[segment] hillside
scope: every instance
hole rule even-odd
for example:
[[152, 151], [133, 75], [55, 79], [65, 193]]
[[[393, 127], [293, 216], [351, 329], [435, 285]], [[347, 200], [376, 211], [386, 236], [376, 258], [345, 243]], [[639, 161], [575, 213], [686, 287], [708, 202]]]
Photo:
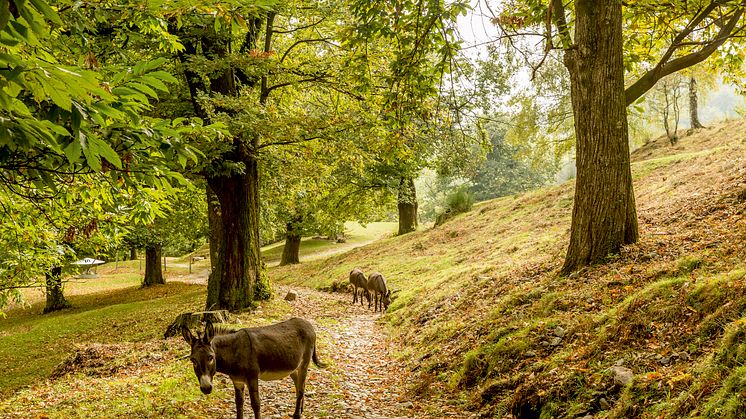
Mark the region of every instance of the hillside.
[[[641, 239], [604, 263], [566, 277], [557, 276], [568, 239], [574, 182], [487, 202], [437, 228], [383, 240], [324, 260], [271, 270], [272, 280], [321, 288], [338, 288], [353, 267], [384, 272], [397, 297], [385, 318], [399, 346], [399, 360], [418, 377], [410, 382], [409, 396], [423, 400], [438, 398], [485, 416], [515, 417], [742, 417], [746, 411], [746, 368], [742, 361], [746, 348], [746, 121], [733, 121], [696, 132], [672, 148], [663, 137], [645, 145], [632, 155]], [[622, 385], [631, 371], [635, 375], [630, 385]]]

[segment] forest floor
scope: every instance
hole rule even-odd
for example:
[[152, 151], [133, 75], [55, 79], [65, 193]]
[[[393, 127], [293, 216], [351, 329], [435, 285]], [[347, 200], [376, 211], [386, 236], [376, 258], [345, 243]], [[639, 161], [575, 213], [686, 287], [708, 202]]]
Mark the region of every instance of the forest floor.
[[[233, 417], [235, 413], [233, 387], [229, 379], [221, 374], [216, 375], [214, 392], [207, 396], [199, 394], [197, 381], [185, 357], [188, 348], [180, 336], [163, 340], [153, 334], [163, 330], [163, 322], [173, 317], [163, 313], [159, 327], [143, 326], [149, 336], [129, 342], [127, 336], [104, 338], [117, 330], [117, 323], [107, 327], [107, 318], [102, 318], [97, 338], [78, 338], [61, 362], [55, 366], [48, 379], [39, 380], [0, 401], [0, 418], [116, 417], [135, 415], [139, 417]], [[275, 299], [250, 313], [234, 315], [229, 323], [250, 326], [271, 323], [293, 317], [302, 317], [312, 322], [318, 334], [318, 354], [326, 368], [311, 366], [306, 387], [305, 417], [386, 418], [439, 417], [471, 417], [470, 413], [445, 405], [445, 401], [413, 402], [406, 398], [406, 390], [411, 383], [412, 373], [396, 360], [397, 345], [388, 339], [384, 324], [378, 321], [381, 315], [351, 301], [351, 293], [323, 292], [300, 286], [275, 285]], [[293, 413], [295, 397], [292, 381], [288, 379], [260, 383], [261, 410], [264, 418], [287, 418]], [[202, 269], [190, 274], [172, 272], [169, 283], [161, 288], [175, 287], [175, 295], [162, 289], [162, 298], [148, 298], [151, 308], [173, 304], [173, 297], [195, 300], [195, 289], [205, 289], [207, 271]], [[19, 341], [27, 340], [25, 335], [44, 328], [39, 325], [22, 325], [15, 330]], [[11, 339], [15, 333], [0, 324], [0, 340]], [[120, 327], [137, 327], [135, 319], [122, 318]], [[290, 291], [296, 292], [297, 300], [289, 302], [282, 299]], [[54, 332], [43, 332], [45, 343], [54, 340]], [[78, 309], [96, 311], [93, 307], [83, 307], [78, 301]], [[18, 363], [28, 365], [29, 360], [17, 359]], [[250, 417], [250, 407], [247, 402], [246, 413]], [[203, 291], [196, 296], [204, 298]]]

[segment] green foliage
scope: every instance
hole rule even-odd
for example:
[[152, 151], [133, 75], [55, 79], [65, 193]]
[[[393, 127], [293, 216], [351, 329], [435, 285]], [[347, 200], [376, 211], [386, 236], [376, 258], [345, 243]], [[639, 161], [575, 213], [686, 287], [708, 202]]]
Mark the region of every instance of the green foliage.
[[[517, 140], [515, 145], [507, 142], [506, 137], [508, 132], [516, 136], [515, 128], [507, 128], [504, 124], [494, 123], [487, 126], [491, 147], [484, 162], [471, 179], [472, 185], [470, 189], [478, 201], [485, 200], [521, 192], [541, 186], [549, 180], [556, 170], [556, 165], [551, 163], [551, 159], [542, 158], [538, 155], [531, 156], [531, 145]], [[523, 126], [520, 122], [517, 126]]]
[[[162, 213], [163, 197], [174, 191], [173, 184], [186, 185], [186, 180], [178, 171], [198, 161], [201, 153], [185, 140], [219, 135], [219, 131], [195, 119], [164, 120], [148, 116], [159, 94], [168, 93], [168, 85], [178, 81], [163, 69], [168, 59], [151, 56], [131, 56], [125, 66], [115, 59], [99, 60], [90, 48], [90, 35], [104, 28], [87, 26], [94, 22], [85, 15], [92, 3], [69, 8], [67, 2], [53, 8], [43, 0], [4, 2], [0, 8], [0, 168], [0, 199], [5, 216], [0, 224], [0, 241], [4, 244], [0, 256], [0, 308], [19, 288], [38, 286], [45, 273], [54, 266], [65, 266], [72, 260], [86, 256], [104, 257], [117, 247], [127, 226], [149, 220]], [[140, 29], [148, 31], [149, 26], [143, 24]]]
[[465, 188], [458, 188], [449, 194], [446, 200], [446, 204], [449, 211], [453, 214], [458, 214], [470, 211], [473, 205], [474, 201], [474, 195]]
[[126, 235], [124, 239], [127, 245], [142, 248], [152, 246], [159, 246], [163, 247], [165, 255], [181, 255], [193, 251], [205, 242], [208, 230], [206, 194], [196, 187], [174, 189], [170, 195], [156, 197], [157, 201], [147, 203], [157, 206], [159, 211], [146, 219], [138, 220], [132, 225], [122, 227]]

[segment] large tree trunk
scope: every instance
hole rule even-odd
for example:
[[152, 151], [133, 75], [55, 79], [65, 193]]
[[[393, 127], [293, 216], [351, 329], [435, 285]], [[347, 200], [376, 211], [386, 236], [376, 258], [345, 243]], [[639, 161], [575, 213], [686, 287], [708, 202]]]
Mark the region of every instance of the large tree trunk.
[[62, 273], [62, 268], [58, 266], [53, 268], [45, 274], [46, 280], [46, 305], [43, 311], [44, 314], [51, 312], [60, 310], [71, 306], [64, 296], [63, 292]]
[[208, 295], [207, 308], [214, 309], [239, 310], [250, 307], [254, 299], [254, 291], [260, 275], [259, 216], [258, 175], [257, 161], [252, 158], [245, 160], [246, 168], [245, 173], [219, 177], [211, 177], [207, 179], [209, 185], [219, 200], [222, 230], [216, 262], [208, 280], [208, 291], [213, 291]]
[[694, 129], [704, 128], [704, 127], [699, 120], [698, 113], [698, 103], [697, 82], [695, 78], [691, 76], [689, 86], [689, 104], [690, 118], [691, 128]]
[[565, 52], [564, 60], [571, 77], [571, 93], [575, 123], [577, 174], [570, 242], [562, 272], [566, 274], [621, 250], [621, 245], [638, 241], [638, 228], [630, 165], [622, 51], [622, 0], [577, 0], [576, 4], [575, 41], [576, 47]]
[[[251, 306], [254, 298], [269, 298], [271, 290], [263, 271], [260, 257], [259, 228], [258, 163], [254, 154], [258, 148], [260, 137], [238, 130], [234, 135], [232, 148], [214, 160], [214, 172], [224, 175], [207, 175], [206, 179], [219, 204], [219, 217], [215, 217], [216, 211], [211, 213], [211, 273], [208, 279], [208, 294], [206, 304], [208, 309], [240, 310]], [[206, 92], [213, 99], [217, 94], [227, 97], [239, 97], [238, 78], [245, 85], [253, 85], [257, 82], [224, 60], [230, 55], [234, 40], [230, 31], [219, 32], [202, 31], [200, 37], [184, 44], [185, 48], [180, 56], [195, 112], [207, 123], [211, 122], [210, 110], [231, 115], [238, 113], [230, 103], [222, 109], [223, 100], [213, 101], [207, 106], [198, 98]], [[215, 62], [220, 62], [222, 71], [212, 73], [207, 81], [200, 73], [190, 70], [189, 58], [202, 55]], [[259, 27], [256, 20], [241, 46], [242, 51], [255, 49]], [[267, 30], [265, 51], [269, 53], [271, 36], [273, 13], [267, 15]], [[266, 77], [262, 77], [260, 104], [264, 105], [270, 90], [266, 87]], [[236, 164], [244, 165], [244, 173], [237, 173]], [[214, 199], [207, 200], [214, 203]]]
[[157, 284], [164, 284], [165, 282], [162, 270], [162, 246], [158, 244], [154, 245], [149, 245], [145, 247], [145, 251], [146, 255], [145, 260], [145, 274], [143, 282], [143, 286], [149, 286]]
[[289, 222], [287, 225], [286, 238], [281, 260], [280, 264], [281, 266], [300, 263], [299, 258], [299, 251], [301, 240], [301, 233], [295, 222]]
[[400, 181], [397, 200], [398, 202], [399, 226], [398, 234], [400, 235], [415, 231], [418, 225], [417, 213], [418, 208], [415, 185], [413, 179], [408, 177], [403, 177]]

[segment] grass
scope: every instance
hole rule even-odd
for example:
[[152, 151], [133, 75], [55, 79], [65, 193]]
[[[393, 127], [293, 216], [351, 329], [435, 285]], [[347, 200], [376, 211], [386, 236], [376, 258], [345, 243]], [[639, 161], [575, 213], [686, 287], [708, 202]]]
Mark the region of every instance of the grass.
[[[567, 240], [573, 192], [572, 182], [483, 203], [439, 227], [381, 241], [319, 261], [274, 270], [273, 277], [283, 282], [322, 288], [345, 282], [352, 267], [382, 271], [393, 289], [399, 289], [386, 317], [392, 334], [404, 347], [401, 360], [421, 372], [421, 380], [429, 383], [431, 397], [460, 400], [490, 416], [498, 416], [536, 405], [547, 416], [599, 414], [599, 390], [609, 386], [608, 368], [622, 358], [638, 374], [656, 373], [626, 396], [615, 389], [602, 391], [617, 418], [659, 411], [655, 406], [671, 397], [669, 392], [656, 390], [695, 373], [692, 365], [677, 361], [662, 369], [659, 360], [679, 351], [704, 364], [724, 332], [746, 309], [742, 286], [746, 264], [744, 203], [737, 195], [744, 170], [732, 156], [746, 155], [746, 140], [732, 138], [743, 133], [743, 120], [685, 138], [673, 149], [660, 138], [632, 155], [641, 230], [641, 243], [625, 248], [620, 255], [566, 279], [558, 276]], [[738, 387], [724, 383], [708, 388], [708, 396], [732, 405]], [[559, 324], [567, 333], [557, 346], [549, 345]], [[639, 412], [612, 406], [632, 399]]]
[[87, 342], [113, 343], [118, 342], [140, 342], [156, 339], [163, 334], [167, 326], [179, 313], [198, 308], [203, 304], [204, 287], [175, 283], [145, 289], [137, 287], [99, 291], [84, 295], [73, 296], [69, 298], [74, 308], [42, 316], [38, 314], [43, 306], [39, 302], [26, 309], [11, 311], [6, 319], [0, 320], [0, 366], [6, 373], [4, 379], [0, 381], [0, 394], [6, 394], [20, 387], [40, 380], [50, 375], [54, 368], [74, 350], [76, 344]]
[[[131, 348], [147, 343], [160, 341], [166, 328], [180, 312], [201, 310], [205, 297], [205, 286], [173, 282], [189, 273], [189, 257], [174, 258], [168, 257], [166, 274], [167, 284], [142, 289], [141, 260], [111, 262], [96, 268], [99, 278], [85, 279], [67, 278], [64, 291], [73, 308], [41, 316], [45, 297], [40, 289], [24, 290], [25, 306], [11, 308], [5, 317], [0, 319], [0, 368], [7, 373], [0, 382], [0, 395], [6, 396], [25, 386], [42, 381], [79, 346], [93, 342], [107, 344], [124, 344]], [[351, 222], [348, 226], [348, 245], [354, 246], [391, 233], [395, 223], [372, 223], [365, 227]], [[282, 319], [288, 312], [287, 306], [276, 301], [263, 304], [262, 310], [243, 320], [247, 323], [266, 323]], [[192, 263], [192, 272], [205, 276], [209, 266], [209, 259]], [[315, 250], [319, 252], [338, 251], [334, 246], [325, 246]], [[100, 400], [94, 399], [90, 401], [92, 409]], [[306, 248], [307, 256], [312, 257], [312, 249]], [[186, 394], [198, 394], [190, 391]]]

